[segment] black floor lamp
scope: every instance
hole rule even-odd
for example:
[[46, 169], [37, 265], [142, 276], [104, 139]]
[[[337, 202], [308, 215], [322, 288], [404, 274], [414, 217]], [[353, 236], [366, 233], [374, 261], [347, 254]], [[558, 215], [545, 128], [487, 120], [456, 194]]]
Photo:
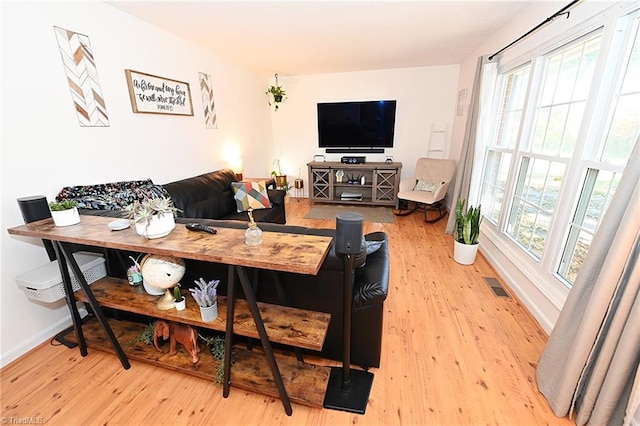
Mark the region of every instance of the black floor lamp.
[[358, 254], [362, 249], [361, 245], [363, 237], [363, 214], [347, 212], [338, 214], [336, 218], [336, 233], [335, 252], [343, 256], [344, 274], [343, 319], [343, 352], [342, 367], [332, 367], [323, 406], [327, 408], [351, 412], [361, 414], [365, 413], [374, 376], [373, 373], [361, 370], [351, 370], [350, 365], [351, 339], [351, 327], [353, 296], [353, 275], [354, 255]]

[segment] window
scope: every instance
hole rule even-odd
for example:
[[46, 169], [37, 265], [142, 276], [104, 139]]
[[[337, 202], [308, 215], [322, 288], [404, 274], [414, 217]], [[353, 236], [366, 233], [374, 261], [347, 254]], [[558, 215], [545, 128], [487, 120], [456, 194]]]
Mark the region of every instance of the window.
[[591, 245], [591, 241], [614, 194], [620, 180], [623, 169], [640, 134], [640, 43], [639, 26], [640, 18], [636, 18], [633, 26], [631, 47], [625, 56], [625, 62], [620, 73], [620, 83], [617, 85], [609, 111], [605, 135], [602, 139], [602, 146], [597, 150], [594, 164], [586, 168], [585, 176], [579, 200], [569, 227], [568, 237], [556, 272], [569, 282], [573, 282]]
[[604, 20], [600, 28], [575, 37], [554, 50], [530, 57], [517, 66], [500, 73], [495, 96], [499, 104], [489, 121], [496, 123], [485, 151], [481, 201], [484, 214], [502, 243], [515, 246], [542, 275], [549, 275], [570, 286], [573, 282], [591, 245], [591, 241], [609, 205], [624, 172], [624, 168], [640, 134], [640, 10]]
[[505, 195], [508, 174], [512, 156], [517, 143], [523, 111], [530, 70], [530, 65], [528, 64], [520, 68], [510, 72], [503, 77], [502, 90], [500, 96], [501, 103], [497, 122], [496, 135], [493, 146], [488, 149], [486, 154], [482, 193], [486, 195], [483, 200], [483, 210], [486, 217], [495, 224], [497, 224]]
[[522, 145], [519, 170], [506, 232], [535, 258], [541, 259], [560, 194], [563, 178], [573, 154], [594, 72], [602, 36], [598, 31], [542, 57], [543, 69], [539, 77], [542, 81], [534, 114], [534, 124], [529, 143]]

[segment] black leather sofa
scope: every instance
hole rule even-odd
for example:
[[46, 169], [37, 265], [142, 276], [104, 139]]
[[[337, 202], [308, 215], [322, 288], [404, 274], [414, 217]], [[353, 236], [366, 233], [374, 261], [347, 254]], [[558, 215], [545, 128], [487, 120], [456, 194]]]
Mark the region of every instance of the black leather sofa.
[[[238, 212], [231, 183], [237, 181], [235, 173], [229, 169], [223, 169], [161, 185], [154, 184], [151, 180], [113, 182], [94, 185], [73, 186], [63, 188], [56, 197], [57, 201], [72, 199], [76, 200], [81, 214], [86, 213], [103, 216], [124, 217], [123, 207], [137, 200], [141, 201], [145, 198], [168, 195], [179, 210], [178, 217], [236, 220], [249, 221], [247, 212]], [[285, 199], [286, 191], [268, 188], [267, 192], [272, 208], [254, 210], [253, 215], [256, 222], [286, 223]]]
[[[181, 210], [179, 217], [236, 220], [249, 221], [246, 211], [238, 213], [231, 184], [237, 181], [234, 171], [228, 169], [224, 169], [161, 185], [170, 195], [175, 207]], [[266, 222], [282, 224], [286, 224], [285, 199], [286, 191], [268, 188], [267, 192], [273, 208], [254, 210], [253, 215], [256, 222]]]

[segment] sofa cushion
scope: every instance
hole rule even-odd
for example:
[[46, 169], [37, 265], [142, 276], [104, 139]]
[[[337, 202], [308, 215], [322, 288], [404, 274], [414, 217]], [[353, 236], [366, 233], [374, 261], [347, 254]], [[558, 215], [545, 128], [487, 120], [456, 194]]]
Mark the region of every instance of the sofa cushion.
[[170, 194], [175, 206], [183, 212], [181, 217], [202, 218], [220, 218], [236, 212], [235, 203], [231, 183], [237, 181], [235, 173], [229, 169], [224, 169], [168, 183], [163, 185], [164, 189]]
[[260, 209], [271, 208], [272, 204], [268, 196], [266, 187], [264, 182], [252, 181], [250, 182], [234, 182], [231, 184], [234, 192], [234, 198], [236, 202], [237, 212], [243, 212], [249, 210], [250, 208], [255, 210]]

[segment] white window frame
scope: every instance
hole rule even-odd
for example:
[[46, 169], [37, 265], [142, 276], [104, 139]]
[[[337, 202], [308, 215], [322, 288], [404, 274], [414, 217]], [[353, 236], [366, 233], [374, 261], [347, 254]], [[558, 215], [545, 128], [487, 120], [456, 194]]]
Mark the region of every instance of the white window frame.
[[[516, 266], [521, 274], [528, 277], [538, 290], [555, 306], [560, 310], [568, 293], [569, 287], [568, 282], [555, 273], [561, 259], [565, 241], [568, 235], [568, 225], [578, 204], [586, 166], [593, 163], [591, 154], [599, 147], [599, 141], [595, 136], [600, 134], [608, 113], [602, 111], [603, 105], [608, 105], [613, 94], [606, 86], [604, 77], [613, 75], [621, 65], [622, 59], [619, 54], [617, 61], [606, 60], [618, 46], [617, 44], [624, 42], [616, 32], [620, 30], [620, 26], [633, 21], [635, 14], [640, 13], [637, 5], [619, 4], [594, 17], [587, 20], [541, 46], [499, 66], [499, 73], [503, 74], [518, 68], [528, 62], [532, 64], [527, 97], [539, 82], [536, 71], [541, 65], [541, 56], [602, 27], [603, 37], [598, 61], [594, 75], [594, 81], [598, 84], [592, 86], [585, 108], [583, 121], [591, 124], [581, 126], [579, 140], [584, 141], [576, 147], [561, 189], [561, 194], [549, 232], [549, 237], [542, 258], [538, 261], [521, 248], [505, 231], [508, 211], [510, 210], [515, 183], [515, 175], [520, 164], [522, 154], [519, 144], [512, 158], [506, 192], [509, 199], [505, 198], [499, 220], [497, 225], [488, 220], [483, 222], [482, 231], [483, 238], [488, 238], [492, 245], [499, 250], [499, 256], [503, 256]], [[520, 127], [525, 136], [530, 133], [533, 117], [529, 109], [533, 107], [534, 99], [527, 99], [524, 114], [525, 120]], [[484, 163], [488, 149], [497, 150], [495, 146], [485, 146], [484, 154], [481, 158]], [[575, 191], [569, 192], [563, 188], [579, 188]], [[523, 139], [522, 135], [518, 138], [521, 145]], [[495, 119], [495, 114], [487, 119]]]

